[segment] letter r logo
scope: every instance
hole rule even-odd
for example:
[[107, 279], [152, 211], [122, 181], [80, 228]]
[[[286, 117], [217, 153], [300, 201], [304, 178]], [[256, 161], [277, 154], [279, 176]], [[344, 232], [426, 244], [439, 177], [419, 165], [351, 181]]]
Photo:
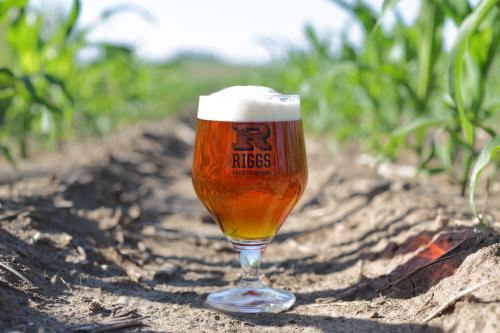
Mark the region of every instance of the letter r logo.
[[240, 125], [236, 125], [232, 127], [236, 133], [236, 141], [232, 145], [233, 149], [237, 151], [252, 151], [256, 148], [266, 151], [272, 150], [272, 146], [267, 140], [269, 137], [271, 132], [270, 128], [266, 125], [254, 126], [249, 127]]

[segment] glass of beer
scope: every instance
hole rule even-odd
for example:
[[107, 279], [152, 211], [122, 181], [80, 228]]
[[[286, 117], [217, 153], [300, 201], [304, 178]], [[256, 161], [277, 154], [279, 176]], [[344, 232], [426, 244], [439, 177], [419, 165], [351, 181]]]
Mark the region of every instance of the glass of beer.
[[303, 193], [307, 182], [307, 168], [303, 129], [300, 112], [300, 98], [296, 95], [282, 95], [269, 88], [252, 86], [237, 86], [224, 89], [211, 95], [200, 97], [197, 121], [192, 173], [194, 187], [197, 195], [227, 238], [239, 253], [242, 270], [242, 276], [236, 287], [212, 293], [206, 299], [210, 306], [223, 311], [248, 313], [279, 312], [286, 310], [294, 304], [296, 298], [291, 292], [267, 287], [261, 282], [259, 274], [262, 253], [276, 234]]

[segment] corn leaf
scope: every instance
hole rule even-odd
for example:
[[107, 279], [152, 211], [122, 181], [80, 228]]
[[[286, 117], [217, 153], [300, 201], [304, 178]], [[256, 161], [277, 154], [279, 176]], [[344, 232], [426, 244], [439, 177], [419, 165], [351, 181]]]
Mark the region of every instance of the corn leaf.
[[380, 15], [375, 26], [374, 30], [378, 29], [382, 21], [385, 16], [399, 1], [400, 0], [384, 0], [382, 7], [382, 10]]
[[15, 166], [15, 164], [16, 164], [12, 154], [11, 153], [10, 149], [6, 146], [2, 145], [0, 145], [0, 154], [9, 162], [13, 165]]
[[42, 97], [38, 94], [34, 85], [33, 84], [32, 80], [28, 77], [25, 76], [20, 79], [26, 89], [30, 95], [33, 102], [44, 106], [55, 114], [58, 115], [62, 115], [63, 111], [57, 106], [52, 103], [48, 100]]
[[443, 117], [424, 117], [422, 118], [416, 119], [408, 124], [394, 131], [393, 135], [395, 136], [399, 136], [406, 135], [419, 129], [427, 127], [432, 125], [436, 125], [443, 124], [447, 119]]
[[387, 11], [391, 9], [396, 5], [399, 0], [384, 0], [382, 8], [382, 11], [381, 16], [385, 15], [387, 12]]
[[12, 87], [15, 85], [15, 81], [16, 79], [14, 75], [11, 70], [5, 67], [0, 67], [0, 89], [7, 89]]
[[0, 68], [0, 129], [4, 122], [5, 116], [7, 110], [11, 104], [16, 91], [16, 78], [12, 72], [7, 68]]
[[27, 2], [27, 0], [4, 0], [0, 1], [0, 18], [7, 14], [10, 9], [14, 8], [18, 8], [26, 6]]
[[465, 53], [469, 41], [472, 35], [477, 29], [486, 16], [489, 14], [499, 0], [483, 0], [478, 6], [465, 20], [460, 27], [458, 32], [458, 36], [453, 45], [450, 55], [450, 61], [448, 67], [449, 80], [448, 85], [449, 91], [456, 104], [459, 113], [460, 121], [466, 139], [469, 144], [473, 146], [474, 140], [474, 129], [472, 124], [466, 113], [462, 92], [463, 84], [463, 70], [465, 57]]
[[42, 73], [43, 76], [47, 82], [60, 88], [66, 98], [72, 103], [74, 103], [74, 101], [73, 97], [69, 91], [67, 87], [65, 82], [61, 79], [55, 76], [48, 73]]
[[81, 4], [80, 0], [74, 0], [70, 14], [65, 24], [65, 36], [67, 37], [70, 35], [74, 28], [79, 16], [81, 8]]
[[351, 12], [354, 16], [362, 25], [366, 31], [371, 31], [375, 26], [377, 22], [377, 18], [376, 18], [375, 14], [370, 7], [361, 1], [358, 0], [353, 3], [348, 2], [344, 0], [331, 0], [336, 4], [347, 11]]
[[421, 117], [423, 118], [418, 118], [406, 125], [397, 129], [392, 133], [388, 142], [386, 145], [385, 150], [386, 154], [393, 155], [396, 153], [397, 148], [406, 137], [408, 135], [419, 130], [427, 128], [431, 126], [437, 126], [445, 124], [448, 118], [440, 117]]
[[474, 166], [470, 179], [469, 188], [470, 188], [469, 199], [470, 205], [473, 212], [476, 217], [482, 222], [482, 217], [478, 214], [476, 205], [475, 200], [475, 194], [477, 186], [477, 183], [481, 173], [484, 169], [495, 157], [496, 153], [500, 151], [500, 135], [491, 140], [481, 152]]
[[436, 0], [436, 4], [440, 6], [447, 16], [451, 17], [455, 23], [455, 24], [460, 25], [464, 18], [469, 15], [473, 11], [468, 1], [444, 0]]
[[438, 53], [442, 43], [439, 32], [443, 22], [443, 16], [441, 11], [434, 1], [426, 1], [422, 3], [421, 13], [422, 35], [420, 44], [419, 59], [419, 77], [417, 87], [417, 94], [420, 101], [424, 104], [428, 99], [434, 78], [433, 74], [439, 53]]

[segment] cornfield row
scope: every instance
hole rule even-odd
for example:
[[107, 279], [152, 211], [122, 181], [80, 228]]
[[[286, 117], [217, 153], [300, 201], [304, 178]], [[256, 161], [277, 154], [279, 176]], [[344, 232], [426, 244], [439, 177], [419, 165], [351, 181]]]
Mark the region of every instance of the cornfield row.
[[[332, 0], [338, 6], [351, 13], [355, 24], [361, 26], [364, 32], [362, 47], [353, 46], [347, 37], [348, 31], [343, 34], [340, 53], [331, 53], [331, 40], [323, 38], [311, 27], [305, 28], [310, 47], [308, 51], [291, 49], [276, 79], [284, 90], [298, 91], [301, 95], [308, 122], [314, 129], [328, 133], [338, 141], [355, 140], [384, 158], [395, 159], [402, 152], [413, 151], [418, 158], [420, 171], [428, 173], [446, 173], [451, 181], [459, 185], [464, 195], [468, 184], [472, 209], [478, 218], [474, 197], [479, 175], [488, 164], [495, 164], [489, 177], [496, 177], [499, 164], [493, 157], [500, 149], [500, 12], [500, 0], [483, 0], [474, 7], [468, 1], [442, 0], [423, 0], [416, 21], [410, 24], [405, 23], [394, 0], [384, 2], [382, 14], [378, 14], [364, 1]], [[458, 34], [449, 52], [443, 47], [445, 24], [457, 25]], [[395, 24], [390, 27], [381, 26], [380, 21], [390, 10], [395, 15]]]

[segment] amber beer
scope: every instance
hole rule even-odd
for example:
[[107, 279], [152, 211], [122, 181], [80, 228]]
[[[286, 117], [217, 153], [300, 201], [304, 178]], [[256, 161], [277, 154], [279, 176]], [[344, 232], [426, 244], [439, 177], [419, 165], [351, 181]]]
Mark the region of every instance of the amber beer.
[[197, 134], [195, 145], [193, 165], [193, 182], [196, 193], [227, 237], [234, 241], [267, 241], [274, 236], [304, 191], [307, 180], [307, 170], [302, 123], [302, 120], [258, 122], [235, 122], [198, 119], [196, 129]]
[[209, 306], [223, 311], [245, 313], [281, 312], [290, 308], [296, 299], [292, 292], [268, 287], [260, 279], [259, 269], [263, 252], [305, 190], [307, 179], [307, 168], [302, 125], [300, 113], [300, 97], [296, 95], [283, 95], [268, 87], [248, 86], [233, 86], [206, 96], [200, 96], [192, 172], [194, 188], [199, 198], [214, 218], [239, 255], [242, 268], [242, 276], [235, 287], [211, 293], [207, 297], [206, 301]]

